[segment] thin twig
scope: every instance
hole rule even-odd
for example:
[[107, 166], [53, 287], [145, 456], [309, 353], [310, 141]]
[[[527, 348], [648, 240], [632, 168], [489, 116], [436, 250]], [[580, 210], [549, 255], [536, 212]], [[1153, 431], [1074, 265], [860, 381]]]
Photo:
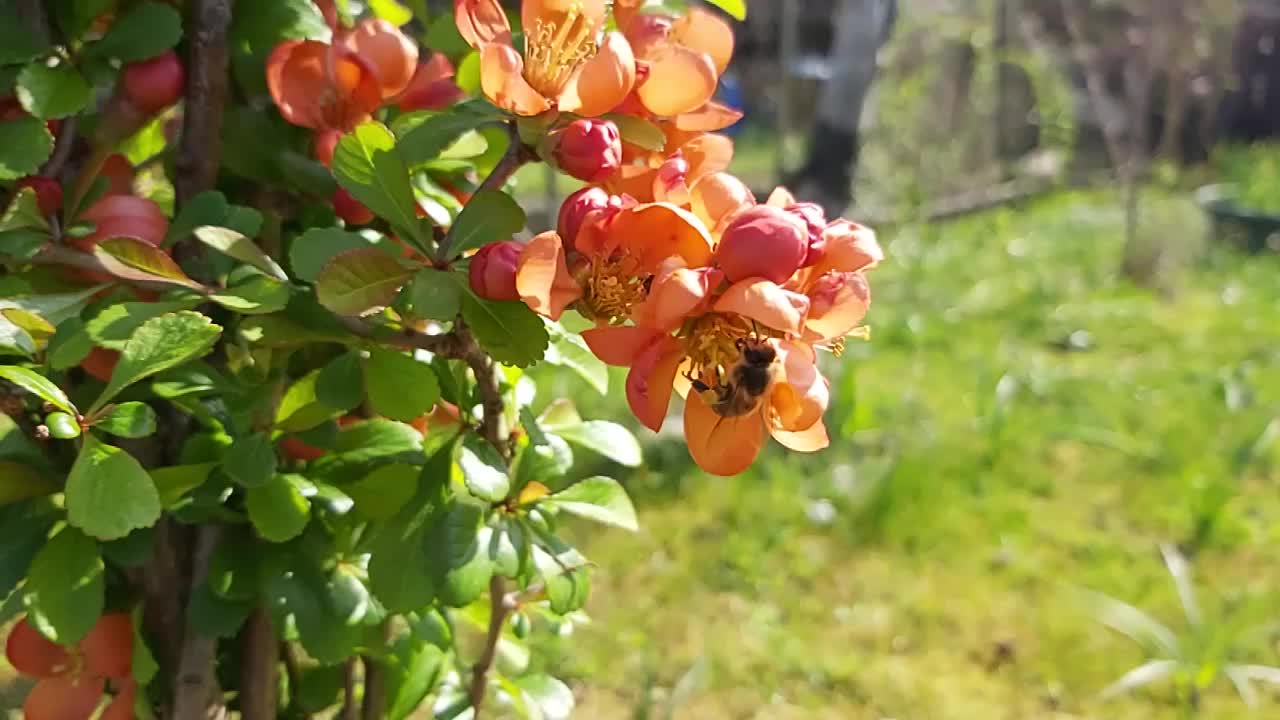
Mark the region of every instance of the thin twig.
[[346, 662], [344, 668], [344, 701], [339, 717], [343, 720], [359, 720], [360, 706], [356, 699], [358, 680], [358, 657], [351, 657]]
[[400, 330], [387, 332], [362, 320], [352, 317], [338, 316], [339, 320], [349, 332], [360, 337], [397, 346], [406, 349], [422, 349], [449, 359], [464, 359], [471, 347], [468, 339], [456, 332], [445, 333], [433, 335], [422, 333], [407, 327]]
[[73, 115], [61, 121], [56, 142], [50, 158], [41, 171], [42, 176], [56, 179], [70, 158], [77, 137], [78, 117]]
[[491, 579], [489, 587], [491, 611], [485, 643], [481, 656], [473, 668], [469, 691], [469, 697], [473, 711], [472, 720], [479, 720], [487, 691], [489, 673], [496, 659], [498, 645], [506, 618], [515, 606], [506, 593], [504, 579], [495, 574]]
[[[477, 192], [492, 190], [499, 191], [516, 171], [536, 157], [532, 151], [524, 145], [514, 124], [507, 124], [506, 127], [509, 138], [509, 145], [502, 158], [480, 185]], [[449, 260], [453, 237], [452, 228], [437, 244], [437, 264], [444, 264]]]
[[[226, 711], [214, 668], [216, 658], [217, 638], [202, 635], [189, 624], [184, 634], [174, 693], [173, 717], [181, 719], [215, 720], [225, 717]], [[195, 544], [192, 554], [190, 588], [194, 590], [206, 582], [210, 562], [220, 539], [222, 528], [216, 525], [204, 525], [197, 528]]]
[[277, 717], [278, 687], [277, 667], [279, 659], [279, 644], [276, 639], [274, 625], [271, 615], [265, 607], [257, 607], [251, 614], [240, 633], [241, 667], [241, 679], [239, 704], [242, 720], [273, 720]]
[[[511, 451], [507, 436], [502, 427], [504, 404], [495, 362], [478, 347], [474, 347], [464, 358], [474, 375], [481, 394], [483, 414], [481, 428], [481, 434], [509, 464], [511, 458]], [[464, 328], [463, 332], [465, 337], [470, 338], [470, 333]]]
[[302, 683], [302, 674], [297, 649], [291, 644], [287, 642], [281, 642], [279, 652], [286, 670], [289, 686], [291, 716], [301, 720], [311, 720], [312, 714], [304, 710], [298, 697]]

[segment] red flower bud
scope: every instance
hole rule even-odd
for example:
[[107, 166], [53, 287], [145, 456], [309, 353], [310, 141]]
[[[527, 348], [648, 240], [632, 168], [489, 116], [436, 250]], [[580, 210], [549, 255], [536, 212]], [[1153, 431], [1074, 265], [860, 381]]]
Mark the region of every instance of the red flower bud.
[[104, 162], [100, 171], [100, 175], [107, 178], [109, 182], [106, 195], [131, 195], [135, 175], [133, 167], [126, 157], [117, 153], [108, 156]]
[[794, 216], [778, 208], [766, 205], [760, 205], [742, 211], [726, 227], [716, 253], [716, 261], [732, 283], [749, 278], [761, 278], [780, 284], [790, 278], [801, 265], [807, 252], [809, 238], [807, 228]]
[[588, 187], [579, 190], [569, 196], [564, 202], [559, 212], [557, 230], [567, 250], [574, 248], [576, 239], [583, 225], [592, 213], [620, 209], [622, 205], [622, 198], [618, 196], [611, 196], [602, 188]]
[[176, 54], [170, 50], [157, 56], [143, 61], [126, 65], [123, 69], [120, 81], [122, 94], [137, 109], [148, 115], [153, 115], [177, 102], [182, 95], [184, 87], [184, 69]]
[[314, 156], [319, 162], [327, 167], [331, 166], [337, 146], [344, 134], [339, 130], [333, 129], [325, 129], [317, 132], [314, 139]]
[[523, 244], [513, 240], [494, 243], [484, 246], [472, 257], [469, 269], [470, 286], [477, 295], [483, 298], [496, 301], [512, 301], [521, 299], [516, 284], [516, 273], [519, 259], [523, 249]]
[[554, 149], [552, 153], [554, 161], [561, 170], [572, 177], [588, 182], [600, 182], [614, 174], [622, 163], [622, 148], [620, 132], [613, 122], [595, 119], [578, 119], [553, 135]]
[[35, 192], [38, 206], [42, 215], [48, 216], [56, 212], [61, 208], [63, 200], [63, 191], [57, 181], [51, 178], [40, 176], [30, 176], [19, 180], [16, 184], [18, 188], [29, 187]]
[[828, 224], [825, 214], [821, 207], [813, 203], [800, 203], [789, 206], [784, 210], [805, 224], [809, 235], [807, 251], [801, 267], [808, 267], [817, 263], [825, 256], [826, 248], [824, 232]]
[[344, 189], [339, 187], [332, 198], [332, 205], [337, 215], [348, 225], [363, 225], [372, 222], [375, 217], [374, 213]]
[[94, 223], [95, 230], [85, 237], [69, 238], [68, 242], [84, 252], [91, 252], [97, 243], [117, 237], [127, 237], [137, 239], [157, 247], [161, 245], [168, 230], [168, 222], [159, 206], [151, 200], [128, 195], [107, 195], [96, 202], [82, 213], [81, 219]]

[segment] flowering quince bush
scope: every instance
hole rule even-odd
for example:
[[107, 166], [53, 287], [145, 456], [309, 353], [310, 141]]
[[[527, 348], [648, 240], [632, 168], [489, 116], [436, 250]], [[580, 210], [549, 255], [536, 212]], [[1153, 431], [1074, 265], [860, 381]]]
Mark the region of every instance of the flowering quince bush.
[[[190, 0], [183, 9], [153, 0], [25, 1], [0, 6], [0, 267], [0, 611], [8, 663], [34, 683], [24, 703], [25, 718], [311, 717], [479, 717], [488, 709], [531, 718], [566, 718], [574, 699], [565, 683], [531, 668], [525, 640], [531, 632], [561, 632], [582, 620], [593, 568], [556, 530], [566, 514], [634, 531], [636, 512], [616, 479], [582, 472], [584, 450], [597, 468], [640, 465], [640, 445], [621, 424], [581, 418], [571, 398], [537, 399], [534, 364], [559, 365], [598, 393], [610, 393], [608, 365], [629, 367], [624, 394], [638, 420], [658, 430], [674, 392], [684, 396], [684, 432], [693, 459], [708, 472], [731, 476], [750, 466], [768, 436], [799, 452], [824, 448], [828, 389], [816, 356], [860, 335], [870, 296], [865, 275], [882, 257], [872, 232], [776, 191], [763, 203], [726, 171], [733, 145], [717, 133], [739, 117], [712, 99], [733, 50], [733, 31], [718, 11], [697, 6], [675, 16], [650, 12], [635, 0], [525, 0], [511, 17], [493, 0], [455, 0], [453, 13], [426, 14], [389, 0], [358, 6], [319, 0]], [[525, 213], [505, 189], [516, 169], [542, 161], [587, 184], [561, 206], [556, 229], [524, 240]], [[740, 17], [741, 2], [713, 3]]]

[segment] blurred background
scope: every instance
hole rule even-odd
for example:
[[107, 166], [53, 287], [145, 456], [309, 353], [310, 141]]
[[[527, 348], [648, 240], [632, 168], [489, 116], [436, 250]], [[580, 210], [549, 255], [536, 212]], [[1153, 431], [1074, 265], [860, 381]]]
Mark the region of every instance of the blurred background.
[[[572, 681], [581, 701], [575, 717], [608, 719], [1021, 720], [1280, 717], [1280, 696], [1263, 667], [1280, 661], [1280, 248], [1280, 1], [1262, 0], [752, 0], [720, 98], [743, 109], [733, 170], [762, 195], [777, 183], [878, 230], [889, 260], [872, 273], [872, 337], [824, 366], [834, 387], [829, 450], [807, 457], [773, 448], [746, 476], [725, 480], [704, 475], [689, 461], [677, 430], [648, 439], [645, 470], [619, 473], [636, 497], [643, 529], [637, 535], [581, 528], [582, 549], [598, 564], [588, 620], [540, 639], [533, 661]], [[532, 167], [520, 179], [528, 203], [573, 190]], [[621, 398], [581, 398], [584, 412], [630, 421]], [[566, 378], [562, 393], [585, 394]]]
[[[832, 383], [831, 448], [812, 457], [771, 449], [748, 474], [730, 480], [706, 476], [690, 462], [676, 420], [668, 433], [644, 432], [646, 467], [630, 471], [589, 456], [578, 461], [625, 480], [641, 515], [639, 534], [575, 527], [582, 549], [597, 565], [588, 612], [535, 638], [530, 663], [572, 683], [579, 700], [575, 717], [604, 720], [1023, 720], [1280, 717], [1280, 632], [1280, 111], [1280, 0], [752, 0], [720, 99], [743, 109], [733, 170], [763, 196], [776, 184], [878, 230], [889, 260], [872, 273], [871, 342], [855, 342], [824, 366]], [[572, 394], [585, 415], [631, 422], [616, 375], [608, 398], [546, 368], [543, 403]], [[520, 198], [546, 221], [573, 187], [536, 166], [518, 176]], [[25, 688], [0, 683], [0, 708], [17, 706]]]

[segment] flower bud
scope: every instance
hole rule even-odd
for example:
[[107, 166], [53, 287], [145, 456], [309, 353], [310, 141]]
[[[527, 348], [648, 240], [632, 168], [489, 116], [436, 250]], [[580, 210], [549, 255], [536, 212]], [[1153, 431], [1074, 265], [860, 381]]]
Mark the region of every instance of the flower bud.
[[326, 129], [316, 132], [313, 148], [315, 158], [326, 167], [330, 167], [338, 144], [343, 136], [341, 130], [331, 129]]
[[617, 196], [611, 196], [600, 187], [587, 187], [573, 193], [565, 200], [559, 212], [557, 230], [567, 250], [575, 247], [574, 243], [583, 225], [592, 213], [603, 211], [621, 209], [622, 199]]
[[17, 181], [17, 188], [29, 187], [35, 192], [40, 213], [46, 217], [55, 213], [61, 208], [63, 200], [63, 191], [57, 181], [51, 178], [40, 176], [29, 176]]
[[120, 83], [121, 93], [133, 106], [147, 115], [153, 115], [176, 103], [182, 95], [184, 88], [184, 68], [174, 51], [167, 51], [157, 56], [124, 66], [121, 74]]
[[336, 214], [348, 225], [363, 225], [372, 222], [375, 217], [374, 213], [343, 188], [338, 188], [332, 198], [332, 204]]
[[826, 248], [826, 241], [824, 237], [824, 232], [828, 224], [824, 211], [816, 203], [801, 203], [788, 206], [785, 210], [805, 224], [809, 235], [807, 251], [801, 267], [808, 267], [817, 263], [825, 256]]
[[105, 195], [131, 195], [135, 176], [133, 165], [128, 160], [125, 156], [118, 153], [114, 153], [106, 158], [100, 170], [100, 176], [107, 178], [108, 185]]
[[732, 283], [749, 278], [761, 278], [780, 284], [792, 276], [804, 260], [808, 246], [808, 230], [795, 216], [775, 207], [760, 205], [742, 211], [727, 225], [716, 253], [716, 261]]
[[488, 300], [501, 301], [519, 301], [521, 297], [517, 289], [516, 276], [519, 259], [524, 246], [516, 241], [504, 241], [483, 246], [472, 258], [469, 269], [470, 286], [477, 295]]
[[67, 241], [84, 252], [93, 252], [93, 247], [100, 242], [118, 237], [131, 237], [157, 247], [161, 245], [168, 231], [168, 221], [159, 206], [151, 200], [130, 195], [107, 195], [96, 202], [82, 213], [79, 217], [94, 224], [94, 232], [79, 238], [72, 237]]
[[586, 182], [600, 182], [614, 174], [622, 163], [622, 148], [620, 132], [613, 122], [595, 119], [578, 119], [554, 134], [551, 139], [553, 146], [552, 156], [555, 163], [566, 174]]

